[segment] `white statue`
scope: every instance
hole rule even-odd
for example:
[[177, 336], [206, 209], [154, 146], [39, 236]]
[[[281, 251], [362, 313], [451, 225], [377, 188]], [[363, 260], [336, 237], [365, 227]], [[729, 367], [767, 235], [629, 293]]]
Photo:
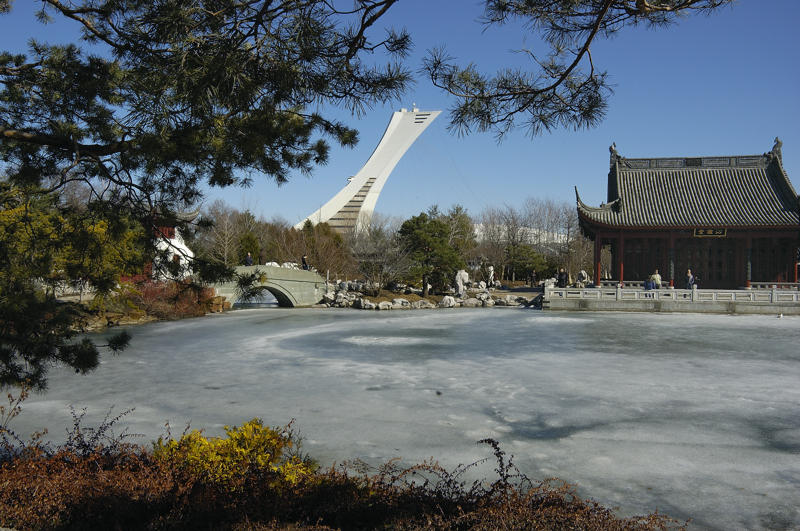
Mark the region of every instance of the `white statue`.
[[490, 265], [487, 269], [488, 274], [487, 283], [487, 287], [491, 287], [494, 286], [494, 267]]
[[457, 272], [455, 277], [456, 289], [458, 297], [464, 298], [465, 290], [465, 284], [469, 282], [469, 276], [467, 272], [462, 269]]

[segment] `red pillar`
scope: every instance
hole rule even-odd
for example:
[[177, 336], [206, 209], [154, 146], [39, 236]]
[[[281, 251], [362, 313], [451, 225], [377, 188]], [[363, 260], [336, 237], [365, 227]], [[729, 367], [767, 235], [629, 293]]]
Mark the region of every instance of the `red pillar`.
[[752, 263], [752, 236], [748, 231], [746, 238], [746, 267], [745, 271], [746, 275], [745, 285], [746, 289], [751, 287]]
[[620, 232], [619, 237], [619, 246], [618, 273], [619, 283], [624, 285], [624, 233]]
[[675, 236], [674, 232], [670, 231], [669, 238], [669, 268], [668, 272], [669, 278], [669, 286], [674, 288], [675, 282]]

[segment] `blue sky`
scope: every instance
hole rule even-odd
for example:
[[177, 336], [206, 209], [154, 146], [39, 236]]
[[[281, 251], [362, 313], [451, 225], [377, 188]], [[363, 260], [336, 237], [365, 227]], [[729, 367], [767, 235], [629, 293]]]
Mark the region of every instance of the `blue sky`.
[[[490, 133], [460, 137], [448, 131], [446, 111], [428, 128], [401, 160], [384, 188], [375, 210], [387, 215], [408, 218], [435, 203], [445, 208], [459, 202], [475, 215], [488, 206], [519, 205], [529, 196], [574, 202], [574, 185], [585, 202], [596, 205], [605, 200], [609, 145], [615, 141], [621, 156], [640, 157], [758, 154], [771, 150], [776, 135], [783, 141], [783, 164], [796, 190], [800, 191], [800, 42], [800, 2], [793, 0], [741, 0], [711, 16], [692, 16], [667, 29], [628, 28], [611, 40], [597, 41], [591, 49], [596, 68], [608, 71], [614, 89], [606, 119], [594, 130], [559, 130], [531, 139], [521, 130], [511, 134], [499, 145]], [[265, 177], [256, 176], [251, 189], [208, 190], [206, 202], [221, 198], [236, 208], [246, 208], [266, 218], [281, 217], [293, 223], [310, 214], [335, 194], [368, 158], [380, 138], [393, 110], [415, 104], [423, 110], [447, 110], [453, 101], [421, 77], [401, 101], [371, 109], [359, 119], [336, 109], [332, 112], [360, 130], [360, 142], [355, 149], [333, 148], [329, 164], [317, 169], [311, 177], [296, 175], [280, 187]], [[484, 30], [476, 21], [483, 9], [477, 0], [405, 0], [392, 8], [383, 25], [408, 28], [416, 46], [407, 63], [416, 72], [428, 48], [443, 46], [463, 64], [471, 61], [487, 72], [522, 62], [511, 50], [541, 46], [537, 35], [515, 25]], [[53, 44], [74, 38], [70, 27], [61, 24], [42, 26], [31, 17], [33, 0], [16, 0], [13, 14], [0, 17], [0, 49], [19, 49], [30, 36]]]

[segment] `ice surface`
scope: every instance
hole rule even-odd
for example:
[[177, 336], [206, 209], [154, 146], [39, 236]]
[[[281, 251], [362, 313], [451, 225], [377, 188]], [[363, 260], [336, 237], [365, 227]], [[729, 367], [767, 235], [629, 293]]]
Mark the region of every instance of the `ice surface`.
[[363, 312], [348, 310], [288, 310], [275, 308], [243, 310], [204, 318], [134, 327], [131, 347], [119, 356], [106, 356], [97, 372], [83, 376], [59, 369], [52, 371], [49, 391], [30, 398], [12, 428], [25, 434], [48, 426], [52, 438], [59, 441], [69, 420], [68, 404], [87, 409], [87, 421], [97, 422], [113, 404], [115, 412], [134, 406], [136, 410], [123, 421], [132, 432], [145, 434], [145, 441], [159, 437], [167, 420], [178, 433], [188, 423], [216, 436], [226, 424], [239, 424], [257, 416], [276, 426], [294, 419], [305, 440], [305, 450], [325, 464], [358, 458], [377, 465], [396, 456], [411, 464], [433, 456], [449, 468], [489, 456], [488, 450], [474, 443], [484, 437], [495, 437], [523, 471], [533, 478], [556, 476], [578, 484], [580, 492], [628, 515], [658, 510], [681, 519], [693, 518], [693, 527], [723, 529], [800, 528], [800, 319], [795, 317], [543, 312], [517, 309]]

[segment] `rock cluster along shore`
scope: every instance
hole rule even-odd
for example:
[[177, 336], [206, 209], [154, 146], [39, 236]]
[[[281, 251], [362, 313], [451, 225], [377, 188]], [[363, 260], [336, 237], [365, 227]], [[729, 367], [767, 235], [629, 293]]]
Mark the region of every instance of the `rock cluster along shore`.
[[[536, 307], [539, 302], [539, 297], [530, 298], [508, 294], [501, 296], [493, 296], [489, 290], [482, 287], [467, 289], [464, 297], [449, 295], [442, 297], [438, 304], [423, 298], [412, 302], [404, 298], [398, 297], [388, 301], [374, 302], [364, 295], [365, 285], [358, 281], [349, 281], [335, 284], [330, 284], [320, 303], [314, 307], [322, 307], [350, 308], [368, 310], [400, 310], [469, 307], [467, 308], [502, 306], [513, 306]], [[406, 289], [406, 293], [418, 295], [420, 290]]]
[[128, 314], [117, 312], [104, 312], [96, 314], [92, 314], [85, 316], [83, 325], [81, 331], [86, 332], [99, 331], [106, 328], [136, 325], [157, 321], [156, 317], [147, 314], [143, 312], [136, 312]]
[[232, 305], [224, 296], [215, 296], [210, 299], [209, 304], [208, 313], [219, 313], [225, 311], [230, 310]]
[[[81, 330], [86, 332], [102, 330], [106, 328], [143, 324], [160, 320], [157, 316], [151, 315], [141, 310], [126, 313], [118, 312], [105, 311], [97, 313], [87, 313], [84, 317], [84, 323]], [[219, 313], [230, 310], [232, 306], [230, 302], [223, 296], [214, 296], [207, 302], [206, 313]]]

